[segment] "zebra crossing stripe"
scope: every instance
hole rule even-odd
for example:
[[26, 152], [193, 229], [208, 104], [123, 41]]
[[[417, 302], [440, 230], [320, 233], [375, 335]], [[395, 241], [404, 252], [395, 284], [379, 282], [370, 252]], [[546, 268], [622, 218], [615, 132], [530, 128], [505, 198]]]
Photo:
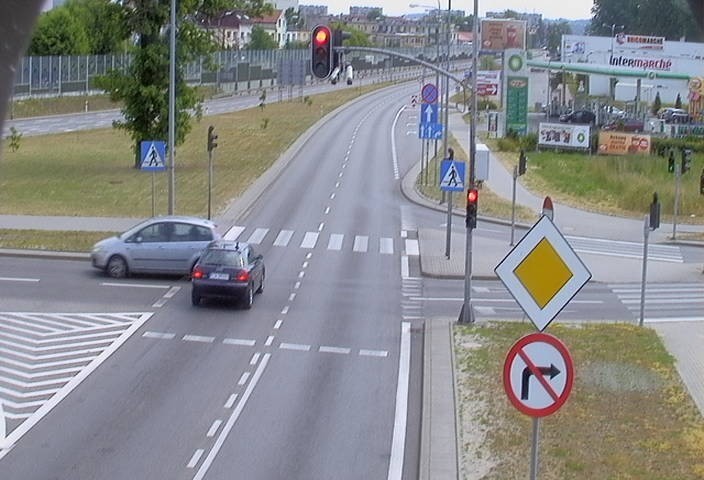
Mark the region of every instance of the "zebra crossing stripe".
[[259, 244], [262, 242], [269, 230], [270, 229], [264, 228], [257, 228], [250, 236], [248, 240], [247, 239], [247, 243], [254, 244]]
[[380, 239], [380, 253], [383, 254], [392, 254], [394, 253], [393, 244], [393, 238], [383, 237], [381, 238]]
[[236, 225], [232, 227], [223, 235], [223, 239], [228, 240], [233, 240], [231, 241], [237, 240], [240, 234], [244, 231], [246, 227], [242, 226], [238, 226]]
[[331, 234], [329, 240], [328, 246], [327, 249], [330, 250], [337, 250], [337, 251], [341, 250], [343, 242], [344, 236], [345, 235], [339, 234]]
[[353, 246], [353, 251], [356, 252], [364, 253], [367, 251], [368, 247], [368, 236], [359, 236], [358, 234], [355, 238]]
[[310, 249], [314, 248], [317, 242], [319, 234], [318, 232], [306, 232], [306, 233], [300, 246], [302, 248]]
[[275, 246], [287, 246], [294, 232], [291, 230], [281, 230], [277, 236], [273, 244]]

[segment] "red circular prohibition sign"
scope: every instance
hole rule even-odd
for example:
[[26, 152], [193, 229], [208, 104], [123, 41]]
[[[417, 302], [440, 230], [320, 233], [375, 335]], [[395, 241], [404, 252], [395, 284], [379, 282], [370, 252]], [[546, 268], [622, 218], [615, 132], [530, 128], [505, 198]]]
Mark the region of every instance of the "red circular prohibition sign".
[[[521, 338], [512, 346], [507, 355], [503, 371], [503, 378], [504, 388], [510, 401], [518, 410], [527, 415], [535, 417], [544, 417], [552, 414], [560, 408], [566, 401], [572, 389], [574, 376], [574, 367], [572, 359], [566, 346], [558, 338], [546, 333], [539, 332], [529, 334]], [[552, 403], [542, 408], [534, 408], [526, 404], [527, 400], [519, 399], [511, 382], [512, 380], [511, 374], [513, 365], [519, 358], [526, 366], [524, 370], [528, 377], [533, 376], [538, 383], [533, 388], [542, 388], [552, 398]], [[565, 374], [564, 385], [560, 392], [556, 391], [545, 377], [553, 378], [547, 365], [535, 365], [534, 361], [524, 351], [525, 347], [535, 343], [547, 344], [558, 353], [562, 360], [564, 371], [557, 371], [556, 375]], [[550, 369], [556, 368], [551, 364]]]

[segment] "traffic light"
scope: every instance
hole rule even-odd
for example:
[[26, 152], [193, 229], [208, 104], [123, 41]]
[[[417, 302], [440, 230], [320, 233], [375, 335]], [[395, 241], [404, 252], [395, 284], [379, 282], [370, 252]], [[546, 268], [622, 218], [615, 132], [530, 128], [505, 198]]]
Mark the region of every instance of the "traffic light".
[[523, 149], [522, 150], [521, 148], [519, 157], [518, 174], [520, 176], [526, 173], [527, 159]]
[[207, 148], [208, 152], [212, 152], [218, 145], [216, 141], [218, 137], [219, 136], [215, 134], [215, 127], [211, 125], [208, 129]]
[[688, 148], [683, 148], [681, 153], [682, 157], [681, 171], [682, 175], [691, 169], [691, 160], [692, 150]]
[[470, 187], [467, 192], [467, 200], [466, 227], [470, 229], [476, 228], [477, 219], [478, 203], [478, 191], [475, 187]]
[[660, 224], [660, 203], [658, 199], [658, 195], [656, 191], [653, 195], [653, 200], [650, 205], [649, 218], [649, 227], [652, 231], [658, 228]]
[[327, 26], [319, 25], [313, 29], [311, 39], [311, 67], [313, 75], [317, 78], [324, 79], [329, 77], [334, 67], [332, 36], [331, 30]]
[[675, 160], [674, 151], [670, 149], [668, 160], [668, 173], [674, 173], [675, 171]]

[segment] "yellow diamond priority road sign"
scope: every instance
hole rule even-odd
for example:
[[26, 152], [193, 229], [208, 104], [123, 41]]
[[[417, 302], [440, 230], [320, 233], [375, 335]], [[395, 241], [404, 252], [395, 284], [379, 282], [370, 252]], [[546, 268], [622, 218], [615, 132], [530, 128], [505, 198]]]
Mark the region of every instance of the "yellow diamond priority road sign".
[[549, 324], [591, 277], [591, 273], [547, 216], [542, 216], [539, 220], [514, 248], [495, 268], [495, 272], [539, 331], [543, 331]]

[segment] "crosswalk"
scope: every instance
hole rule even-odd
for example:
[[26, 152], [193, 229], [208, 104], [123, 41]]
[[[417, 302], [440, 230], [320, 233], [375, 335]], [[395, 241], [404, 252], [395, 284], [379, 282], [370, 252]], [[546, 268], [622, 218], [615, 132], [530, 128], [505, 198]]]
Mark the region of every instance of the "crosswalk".
[[398, 251], [411, 255], [418, 254], [417, 240], [405, 238], [356, 234], [348, 235], [341, 233], [331, 233], [327, 234], [317, 231], [296, 232], [295, 230], [283, 229], [278, 230], [264, 227], [249, 227], [234, 225], [222, 237], [227, 240], [238, 240], [254, 245], [270, 244], [274, 247], [295, 247], [308, 250], [318, 248], [323, 248], [329, 251], [350, 251], [354, 253], [377, 253], [381, 255], [393, 255]]
[[[583, 253], [619, 257], [624, 258], [643, 259], [643, 244], [638, 242], [621, 241], [595, 238], [572, 236], [566, 236], [567, 241], [577, 253]], [[684, 263], [680, 247], [675, 245], [664, 245], [652, 244], [648, 246], [648, 260], [677, 263]]]
[[[647, 283], [644, 298], [645, 322], [668, 322], [691, 321], [704, 321], [704, 283]], [[641, 284], [634, 283], [630, 284], [614, 284], [608, 285], [624, 306], [638, 318], [640, 314], [641, 294]]]

